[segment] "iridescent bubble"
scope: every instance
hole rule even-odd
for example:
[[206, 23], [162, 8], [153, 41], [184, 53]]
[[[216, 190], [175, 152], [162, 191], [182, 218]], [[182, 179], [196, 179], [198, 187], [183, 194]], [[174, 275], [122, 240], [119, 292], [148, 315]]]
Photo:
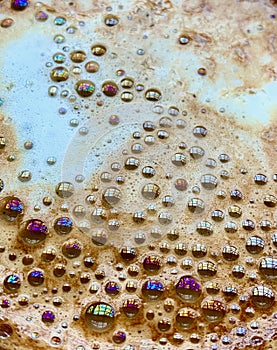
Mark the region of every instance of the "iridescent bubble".
[[11, 18], [5, 18], [0, 22], [0, 26], [3, 28], [7, 28], [11, 27], [14, 23], [14, 20]]
[[162, 262], [160, 257], [156, 255], [152, 254], [151, 254], [144, 259], [143, 264], [144, 269], [148, 272], [153, 273], [157, 272], [161, 267], [162, 266]]
[[94, 83], [88, 80], [81, 80], [76, 83], [75, 88], [76, 92], [82, 97], [87, 97], [91, 96], [94, 92], [95, 91], [95, 87]]
[[150, 300], [155, 300], [161, 297], [164, 291], [164, 287], [162, 283], [156, 280], [150, 280], [143, 283], [141, 291], [143, 296]]
[[23, 0], [15, 0], [11, 1], [11, 8], [17, 11], [21, 11], [25, 10], [28, 6], [29, 5], [29, 1]]
[[73, 223], [71, 219], [67, 217], [61, 217], [55, 220], [54, 227], [55, 231], [59, 234], [66, 234], [70, 233], [73, 227]]
[[44, 274], [42, 270], [34, 270], [30, 272], [29, 273], [27, 279], [30, 284], [30, 285], [34, 286], [38, 286], [42, 284], [44, 284], [43, 283], [45, 279]]
[[105, 285], [105, 291], [108, 295], [113, 296], [117, 295], [119, 292], [119, 286], [116, 282], [110, 281]]
[[113, 334], [112, 338], [113, 342], [117, 344], [122, 344], [126, 339], [126, 333], [123, 331], [117, 331]]
[[10, 198], [10, 196], [5, 198], [1, 201], [1, 211], [0, 213], [3, 218], [9, 221], [13, 221], [15, 220], [23, 214], [23, 204], [19, 198], [11, 196]]
[[67, 68], [63, 67], [56, 67], [51, 71], [50, 75], [51, 79], [56, 82], [62, 82], [67, 80], [69, 76], [69, 72], [68, 72]]
[[66, 23], [66, 19], [64, 17], [58, 16], [60, 17], [56, 17], [54, 21], [54, 24], [60, 26]]
[[31, 219], [27, 221], [23, 224], [23, 226], [19, 232], [19, 236], [23, 241], [25, 244], [30, 245], [36, 245], [42, 242], [46, 239], [48, 233], [48, 229], [44, 222], [40, 220], [36, 219]]
[[48, 18], [48, 14], [46, 12], [42, 11], [38, 11], [35, 16], [35, 19], [40, 22], [43, 22], [47, 20]]
[[184, 276], [180, 278], [178, 282], [175, 286], [175, 290], [178, 296], [185, 302], [194, 302], [200, 297], [201, 293], [201, 287], [200, 283], [196, 281], [193, 277], [188, 276]]
[[45, 311], [44, 311], [41, 318], [43, 323], [49, 324], [53, 323], [55, 319], [55, 315], [51, 310], [47, 310]]
[[139, 312], [140, 307], [140, 303], [139, 299], [131, 298], [127, 298], [129, 299], [124, 300], [122, 307], [122, 310], [125, 315], [129, 318], [134, 318]]
[[17, 291], [20, 287], [21, 286], [21, 282], [20, 277], [16, 274], [12, 274], [8, 276], [7, 276], [4, 280], [3, 284], [5, 288], [6, 289], [11, 292]]
[[116, 83], [112, 81], [107, 81], [102, 84], [102, 92], [107, 96], [112, 97], [116, 95], [118, 91], [118, 87]]
[[62, 247], [62, 252], [64, 256], [70, 259], [76, 258], [81, 255], [82, 250], [82, 246], [80, 242], [78, 240], [74, 239], [70, 239], [64, 243]]
[[103, 332], [108, 330], [113, 326], [115, 319], [115, 312], [112, 306], [104, 302], [94, 302], [87, 307], [84, 317], [85, 317], [85, 321], [86, 325], [94, 331], [99, 332]]
[[57, 53], [53, 55], [53, 58], [54, 62], [59, 63], [64, 63], [64, 62], [66, 59], [66, 55], [63, 53]]

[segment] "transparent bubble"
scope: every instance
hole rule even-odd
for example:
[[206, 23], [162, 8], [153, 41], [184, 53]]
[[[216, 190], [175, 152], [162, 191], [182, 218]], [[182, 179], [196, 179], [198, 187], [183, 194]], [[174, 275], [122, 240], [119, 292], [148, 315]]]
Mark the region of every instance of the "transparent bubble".
[[206, 189], [211, 190], [216, 188], [218, 183], [218, 178], [217, 180], [216, 176], [209, 174], [204, 174], [206, 175], [202, 175], [201, 180], [201, 185]]
[[222, 252], [223, 258], [228, 261], [234, 261], [238, 259], [239, 257], [239, 253], [238, 249], [234, 246], [227, 245], [223, 247]]
[[13, 333], [13, 329], [12, 328], [9, 324], [3, 323], [1, 323], [0, 326], [0, 339], [5, 339], [11, 337]]
[[206, 299], [208, 300], [204, 300], [201, 304], [201, 308], [204, 316], [207, 321], [212, 323], [216, 322], [220, 322], [224, 317], [226, 313], [226, 307], [223, 303], [222, 301], [214, 299]]
[[187, 330], [192, 328], [195, 324], [197, 319], [200, 316], [199, 313], [194, 310], [190, 308], [183, 308], [179, 310], [176, 316], [176, 323], [178, 327], [179, 328], [183, 330]]
[[63, 182], [58, 183], [56, 187], [56, 194], [61, 198], [68, 198], [72, 196], [74, 191], [74, 187], [72, 183], [63, 181]]
[[214, 276], [217, 272], [217, 268], [216, 264], [210, 261], [203, 261], [199, 263], [197, 269], [198, 274], [205, 278], [210, 278]]
[[253, 304], [259, 308], [264, 309], [270, 308], [273, 304], [275, 299], [275, 295], [272, 289], [268, 287], [259, 285], [260, 286], [256, 286], [252, 289], [252, 293], [251, 297]]
[[275, 258], [269, 257], [265, 257], [264, 259], [263, 257], [259, 264], [259, 270], [262, 274], [265, 277], [271, 280], [276, 280], [277, 278], [277, 259]]
[[150, 89], [145, 92], [145, 98], [149, 101], [156, 102], [160, 100], [161, 98], [161, 92], [157, 89]]
[[117, 204], [120, 201], [121, 197], [121, 191], [118, 189], [114, 187], [110, 187], [106, 189], [103, 194], [103, 198], [106, 203], [112, 206]]
[[254, 254], [258, 254], [262, 252], [264, 248], [265, 243], [263, 239], [257, 236], [252, 236], [248, 238], [246, 242], [246, 249], [249, 253]]

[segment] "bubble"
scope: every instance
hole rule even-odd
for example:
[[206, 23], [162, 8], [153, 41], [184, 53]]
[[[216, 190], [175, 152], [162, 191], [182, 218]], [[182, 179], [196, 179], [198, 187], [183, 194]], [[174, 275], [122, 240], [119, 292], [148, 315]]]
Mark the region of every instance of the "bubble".
[[84, 316], [86, 325], [91, 329], [96, 332], [104, 332], [110, 329], [114, 325], [115, 317], [115, 312], [112, 306], [104, 302], [93, 302], [86, 308]]
[[277, 259], [270, 257], [266, 257], [262, 259], [259, 264], [259, 270], [262, 274], [265, 277], [271, 280], [276, 280], [277, 276]]
[[236, 189], [232, 190], [231, 189], [230, 195], [231, 199], [238, 201], [242, 199], [243, 197], [243, 196], [240, 190]]
[[179, 40], [179, 44], [184, 45], [186, 45], [190, 42], [191, 38], [189, 36], [185, 35], [181, 35], [178, 40]]
[[112, 27], [118, 24], [119, 22], [119, 21], [118, 17], [112, 14], [108, 14], [110, 15], [105, 16], [104, 21], [105, 25], [109, 27]]
[[203, 244], [198, 243], [196, 244], [192, 247], [192, 255], [196, 258], [203, 258], [207, 253], [207, 247]]
[[1, 136], [0, 137], [0, 149], [2, 149], [6, 147], [7, 141], [5, 137]]
[[102, 84], [102, 92], [107, 96], [112, 97], [116, 95], [118, 91], [118, 87], [116, 83], [112, 81], [107, 81]]
[[129, 318], [133, 318], [136, 317], [139, 312], [140, 307], [140, 303], [139, 299], [131, 298], [127, 298], [129, 299], [124, 300], [122, 306], [122, 310], [125, 315]]
[[191, 157], [196, 160], [197, 159], [199, 159], [204, 156], [205, 152], [204, 149], [198, 146], [194, 146], [190, 148], [189, 152]]
[[197, 71], [199, 75], [204, 76], [208, 73], [207, 72], [205, 68], [202, 67], [197, 70]]
[[262, 252], [264, 248], [265, 243], [264, 240], [257, 236], [252, 236], [247, 239], [246, 245], [246, 249], [249, 253], [254, 254], [258, 254]]
[[1, 324], [0, 325], [0, 339], [5, 339], [11, 337], [13, 333], [13, 329], [12, 328], [9, 324], [3, 323]]
[[135, 249], [131, 247], [129, 247], [125, 246], [127, 247], [122, 247], [120, 251], [120, 254], [123, 260], [127, 261], [131, 261], [132, 260], [136, 257], [137, 253]]
[[66, 58], [66, 55], [63, 53], [57, 52], [59, 53], [55, 53], [53, 56], [53, 61], [57, 63], [61, 63], [60, 64], [65, 62]]
[[179, 310], [178, 311], [176, 318], [176, 323], [178, 327], [182, 330], [188, 330], [192, 328], [195, 324], [197, 319], [200, 316], [199, 313], [194, 310], [190, 308], [183, 308]]
[[176, 153], [172, 156], [171, 160], [174, 165], [179, 166], [184, 166], [186, 163], [186, 156], [184, 154], [180, 153]]
[[239, 257], [239, 253], [238, 249], [235, 246], [227, 245], [223, 247], [222, 251], [222, 255], [225, 260], [230, 261], [234, 261], [238, 259]]
[[42, 284], [44, 284], [43, 283], [45, 279], [44, 274], [42, 270], [34, 270], [29, 272], [27, 279], [30, 285], [34, 286], [38, 286]]
[[241, 265], [236, 265], [234, 266], [233, 267], [232, 272], [233, 276], [239, 279], [243, 278], [245, 275], [245, 268]]
[[[55, 231], [59, 234], [66, 234], [70, 232], [71, 232], [73, 224], [71, 220], [67, 217], [60, 217], [55, 220], [54, 227]], [[44, 198], [47, 199], [47, 197]]]
[[205, 208], [205, 204], [204, 204], [203, 200], [202, 200], [198, 198], [193, 198], [188, 201], [188, 209], [193, 213], [199, 213], [203, 212]]
[[25, 255], [22, 259], [22, 261], [23, 265], [28, 266], [26, 265], [31, 265], [34, 261], [34, 259], [32, 255], [28, 254], [29, 255]]
[[251, 231], [255, 229], [255, 224], [252, 220], [246, 219], [247, 220], [243, 220], [242, 225], [243, 229], [248, 230], [246, 231]]
[[116, 282], [110, 281], [106, 283], [105, 287], [105, 291], [108, 295], [113, 296], [117, 295], [119, 292], [119, 286]]
[[75, 89], [79, 96], [80, 95], [82, 97], [87, 97], [91, 96], [94, 92], [95, 91], [95, 87], [94, 83], [88, 80], [79, 80], [75, 85]]
[[200, 297], [201, 293], [201, 285], [192, 277], [188, 276], [184, 276], [180, 278], [178, 282], [175, 286], [175, 290], [177, 294], [182, 300], [182, 301], [190, 303], [190, 302], [194, 302]]
[[20, 277], [16, 274], [10, 274], [12, 275], [8, 275], [4, 280], [3, 284], [6, 290], [10, 291], [11, 292], [17, 291], [20, 287], [21, 286], [21, 282]]
[[38, 11], [35, 16], [35, 19], [40, 22], [45, 22], [48, 18], [48, 14], [46, 12], [42, 11]]
[[266, 175], [262, 174], [256, 174], [254, 177], [254, 182], [259, 185], [265, 185], [268, 181], [268, 179]]
[[141, 289], [142, 293], [142, 295], [146, 298], [150, 300], [156, 300], [162, 296], [165, 289], [162, 283], [156, 280], [149, 280], [145, 282], [144, 282]]
[[50, 324], [54, 322], [55, 318], [55, 314], [50, 310], [45, 310], [47, 311], [44, 311], [41, 318], [43, 323], [48, 324]]
[[53, 273], [55, 277], [61, 277], [65, 274], [66, 270], [66, 269], [65, 265], [61, 264], [58, 264], [54, 266]]
[[19, 232], [19, 236], [22, 241], [26, 244], [31, 246], [36, 245], [42, 242], [46, 239], [48, 233], [48, 229], [44, 222], [38, 219], [31, 219], [27, 221], [23, 224], [23, 225]]
[[207, 321], [211, 323], [218, 322], [220, 322], [224, 317], [226, 313], [226, 308], [224, 304], [220, 300], [212, 299], [207, 299], [209, 300], [204, 300], [201, 304], [201, 308], [204, 316]]
[[214, 276], [217, 272], [217, 269], [216, 264], [210, 261], [203, 261], [198, 264], [198, 266], [197, 270], [198, 274], [205, 278], [210, 278]]
[[5, 18], [0, 22], [0, 26], [3, 28], [7, 28], [11, 27], [14, 23], [14, 20], [11, 18]]
[[64, 17], [60, 16], [56, 17], [54, 20], [54, 24], [58, 26], [64, 25], [66, 23], [66, 19]]
[[86, 63], [85, 68], [88, 73], [96, 73], [99, 69], [99, 64], [97, 62], [93, 61], [90, 61]]
[[28, 170], [23, 170], [19, 173], [18, 178], [21, 182], [27, 182], [31, 180], [32, 176], [31, 172]]
[[225, 154], [220, 154], [218, 158], [219, 158], [220, 162], [225, 163], [229, 162], [230, 160], [230, 159], [229, 155]]
[[194, 136], [198, 137], [202, 138], [200, 137], [205, 137], [207, 134], [207, 129], [203, 126], [196, 126], [193, 130], [193, 132]]
[[143, 264], [144, 269], [148, 272], [153, 273], [157, 272], [161, 267], [162, 266], [162, 262], [159, 256], [152, 254], [151, 254], [144, 259]]
[[275, 196], [271, 195], [266, 195], [263, 200], [263, 201], [266, 206], [271, 208], [276, 206], [277, 204], [277, 198]]
[[103, 193], [103, 200], [108, 204], [112, 206], [117, 204], [120, 201], [121, 197], [121, 191], [118, 189], [114, 187], [108, 187]]
[[133, 93], [132, 93], [128, 91], [124, 91], [121, 95], [121, 100], [125, 102], [130, 102], [132, 101], [134, 97]]
[[159, 101], [161, 98], [161, 92], [157, 89], [148, 89], [145, 93], [145, 97], [148, 101], [155, 102]]
[[69, 239], [68, 241], [64, 242], [64, 244], [62, 246], [62, 252], [64, 256], [70, 259], [76, 258], [79, 257], [82, 251], [82, 246], [80, 242], [78, 240], [74, 239]]
[[273, 304], [275, 299], [275, 297], [274, 293], [272, 289], [268, 287], [259, 285], [260, 286], [256, 286], [252, 289], [252, 293], [251, 297], [253, 304], [259, 308], [264, 309], [270, 308]]
[[56, 256], [56, 250], [54, 248], [50, 247], [46, 248], [42, 251], [41, 257], [41, 260], [45, 262], [50, 262], [54, 260]]
[[1, 207], [0, 216], [8, 221], [14, 221], [22, 215], [24, 211], [24, 207], [22, 202], [19, 198], [11, 196], [9, 196], [5, 198], [0, 201]]
[[56, 36], [55, 34], [54, 41], [55, 43], [60, 44], [65, 42], [65, 37], [63, 35], [59, 34], [57, 34]]
[[93, 46], [92, 45], [91, 50], [92, 54], [96, 56], [103, 56], [106, 52], [107, 50], [105, 46], [98, 44]]
[[61, 198], [68, 198], [72, 196], [74, 191], [74, 187], [72, 183], [63, 181], [63, 182], [58, 183], [56, 187], [56, 194]]
[[120, 83], [122, 87], [122, 88], [127, 89], [129, 89], [133, 87], [134, 83], [133, 79], [129, 78], [125, 78], [123, 79], [122, 79]]
[[113, 342], [117, 344], [122, 344], [126, 339], [126, 333], [123, 331], [119, 331], [121, 330], [114, 332], [113, 336], [112, 337]]
[[22, 11], [26, 9], [29, 5], [29, 1], [23, 0], [14, 0], [12, 1], [11, 2], [11, 8], [17, 11]]
[[51, 79], [55, 82], [62, 82], [67, 80], [69, 76], [69, 74], [68, 70], [64, 67], [56, 67], [51, 71], [50, 75]]
[[86, 54], [85, 52], [80, 50], [76, 50], [76, 51], [71, 52], [70, 57], [71, 60], [76, 63], [80, 63], [86, 60]]

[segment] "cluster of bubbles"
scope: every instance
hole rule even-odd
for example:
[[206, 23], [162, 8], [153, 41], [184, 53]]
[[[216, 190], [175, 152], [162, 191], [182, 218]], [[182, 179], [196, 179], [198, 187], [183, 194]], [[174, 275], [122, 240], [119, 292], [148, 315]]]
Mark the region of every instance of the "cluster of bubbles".
[[[73, 322], [81, 324], [91, 333], [110, 334], [113, 344], [122, 344], [131, 339], [125, 329], [128, 325], [147, 324], [157, 336], [160, 345], [171, 344], [182, 347], [188, 330], [190, 342], [195, 345], [211, 330], [217, 329], [221, 322], [226, 322], [227, 326], [221, 339], [222, 344], [228, 345], [237, 337], [246, 337], [247, 329], [238, 322], [245, 318], [252, 322], [250, 328], [254, 331], [260, 328], [256, 319], [262, 314], [269, 318], [275, 302], [274, 284], [277, 277], [277, 260], [272, 253], [277, 246], [277, 234], [274, 224], [265, 216], [258, 224], [249, 217], [248, 202], [253, 203], [246, 186], [232, 181], [230, 174], [235, 162], [229, 154], [210, 149], [206, 142], [210, 136], [209, 121], [194, 124], [187, 118], [188, 112], [171, 105], [165, 113], [163, 107], [156, 104], [163, 96], [158, 88], [148, 88], [125, 75], [125, 70], [117, 70], [117, 76], [121, 79], [118, 83], [112, 78], [99, 82], [97, 77], [91, 80], [78, 78], [73, 87], [79, 99], [94, 97], [98, 90], [106, 97], [116, 98], [121, 90], [120, 101], [131, 102], [135, 97], [134, 86], [137, 92], [144, 91], [145, 101], [153, 103], [152, 117], [144, 121], [126, 142], [130, 147], [112, 158], [97, 177], [96, 185], [91, 185], [90, 193], [85, 192], [81, 201], [74, 184], [65, 180], [57, 183], [51, 194], [42, 199], [43, 206], [50, 207], [48, 223], [35, 214], [32, 218], [25, 217], [26, 204], [19, 194], [5, 195], [5, 180], [0, 179], [0, 221], [16, 229], [15, 252], [17, 244], [24, 247], [25, 255], [5, 251], [5, 247], [0, 247], [1, 254], [7, 253], [9, 261], [21, 260], [24, 272], [6, 272], [2, 280], [3, 292], [0, 301], [1, 308], [11, 308], [11, 297], [23, 308], [33, 303], [39, 292], [50, 295], [47, 285], [51, 286], [51, 307], [43, 308], [38, 306], [41, 322], [49, 327], [60, 322], [59, 309], [72, 290], [88, 295], [90, 300], [82, 305], [79, 314], [73, 316]], [[51, 85], [47, 91], [51, 97], [57, 96], [60, 85], [76, 80], [83, 68], [92, 76], [105, 66], [97, 60], [108, 53], [107, 45], [93, 44], [89, 53], [75, 48], [70, 52], [54, 52], [53, 62], [57, 64], [50, 72]], [[277, 174], [271, 176], [258, 172], [246, 182], [257, 192], [262, 188], [263, 197], [258, 199], [263, 210], [272, 212], [277, 205], [277, 198], [273, 189], [277, 179]], [[4, 339], [12, 336], [15, 331], [10, 324], [0, 321], [0, 338]], [[107, 27], [115, 27], [121, 22], [117, 16], [109, 14], [103, 20]], [[113, 257], [112, 267], [109, 271], [100, 262], [108, 249]], [[12, 10], [23, 11], [28, 7], [29, 1], [11, 1]], [[19, 182], [31, 181], [32, 173], [25, 169], [18, 176]], [[42, 22], [48, 20], [48, 13], [41, 10], [35, 13], [36, 20]], [[128, 243], [113, 235], [125, 230], [128, 225]], [[185, 219], [193, 228], [192, 236], [188, 235], [187, 229], [178, 225]], [[54, 19], [55, 26], [62, 27], [67, 21], [65, 17], [59, 16]], [[183, 35], [179, 37], [179, 45], [188, 45], [193, 38]], [[120, 125], [120, 116], [110, 115], [109, 125]], [[1, 27], [9, 28], [14, 20], [7, 18], [1, 21]], [[263, 344], [262, 336], [251, 337], [252, 345]], [[58, 33], [53, 40], [57, 44], [63, 43], [65, 37]], [[6, 138], [0, 136], [0, 151], [6, 149]], [[58, 345], [62, 343], [61, 337], [51, 337], [51, 344]], [[197, 73], [203, 77], [207, 74], [206, 68], [199, 68]], [[66, 34], [74, 34], [76, 27], [66, 27]], [[27, 140], [24, 144], [26, 150], [32, 149], [33, 143]], [[32, 295], [23, 294], [25, 285], [32, 291]], [[75, 65], [68, 68], [64, 63], [69, 59]], [[80, 175], [75, 178], [77, 184], [85, 180]], [[52, 156], [47, 162], [52, 166], [56, 160]], [[50, 215], [55, 208], [59, 214], [54, 217]], [[247, 278], [250, 284], [239, 284]], [[213, 342], [218, 342], [218, 335], [214, 335]], [[223, 233], [227, 239], [217, 239]], [[59, 114], [66, 114], [66, 110], [61, 109]], [[238, 234], [243, 234], [243, 245]], [[61, 328], [69, 327], [62, 321]], [[80, 132], [88, 134], [84, 127]], [[213, 244], [218, 240], [220, 248]], [[242, 168], [239, 173], [247, 175]], [[84, 350], [81, 345], [75, 349]], [[133, 349], [132, 345], [123, 348]]]

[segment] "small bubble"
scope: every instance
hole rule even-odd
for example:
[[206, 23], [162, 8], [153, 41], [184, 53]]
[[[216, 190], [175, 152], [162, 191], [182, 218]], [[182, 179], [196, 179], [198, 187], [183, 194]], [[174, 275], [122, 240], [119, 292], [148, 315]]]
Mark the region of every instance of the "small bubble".
[[58, 44], [64, 43], [65, 41], [65, 37], [63, 35], [59, 34], [57, 34], [54, 38], [54, 42]]
[[107, 81], [102, 84], [102, 92], [107, 96], [112, 97], [116, 95], [118, 91], [118, 87], [115, 82], [111, 81]]
[[31, 172], [28, 170], [23, 170], [19, 173], [18, 178], [21, 182], [27, 182], [31, 180], [32, 176]]
[[23, 226], [19, 232], [19, 236], [23, 241], [26, 244], [31, 246], [36, 245], [42, 242], [46, 239], [48, 233], [48, 229], [44, 223], [43, 221], [36, 219], [31, 219], [27, 221], [23, 224]]
[[46, 12], [42, 11], [38, 11], [35, 16], [35, 19], [40, 22], [45, 22], [48, 18], [48, 14]]
[[148, 101], [152, 101], [155, 102], [160, 100], [161, 98], [161, 92], [157, 89], [150, 89], [145, 92], [145, 97]]
[[47, 309], [44, 313], [43, 311], [42, 318], [41, 316], [42, 322], [43, 322], [47, 324], [53, 323], [55, 319], [55, 315], [52, 311], [48, 310]]
[[85, 68], [88, 73], [96, 73], [99, 69], [99, 64], [97, 62], [93, 61], [90, 61], [86, 63]]
[[68, 78], [69, 77], [69, 73], [67, 69], [63, 67], [56, 67], [51, 71], [50, 76], [53, 81], [58, 82], [66, 81]]
[[100, 45], [95, 45], [91, 47], [91, 51], [93, 55], [98, 56], [103, 56], [106, 52], [107, 51], [105, 47], [106, 46]]
[[199, 75], [204, 76], [208, 73], [207, 72], [205, 68], [199, 68], [197, 71]]
[[10, 27], [14, 24], [14, 20], [11, 18], [6, 18], [2, 20], [0, 24], [1, 27], [4, 28], [8, 28]]
[[106, 26], [111, 27], [116, 26], [119, 22], [119, 20], [117, 16], [110, 14], [106, 16], [105, 15], [104, 22]]

